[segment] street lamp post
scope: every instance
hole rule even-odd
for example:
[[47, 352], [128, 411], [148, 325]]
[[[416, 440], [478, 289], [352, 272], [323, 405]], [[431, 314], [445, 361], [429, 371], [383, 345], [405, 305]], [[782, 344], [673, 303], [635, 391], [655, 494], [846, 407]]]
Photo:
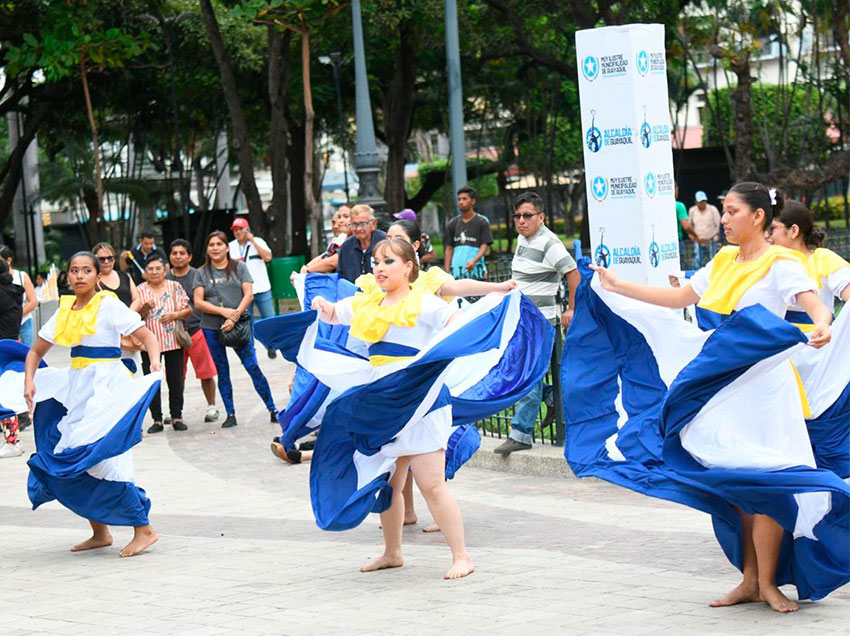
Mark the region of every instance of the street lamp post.
[[339, 69], [343, 62], [341, 52], [334, 52], [329, 55], [319, 57], [319, 61], [324, 64], [329, 64], [332, 66], [335, 85], [338, 111], [338, 122], [343, 163], [344, 173], [345, 201], [349, 203], [349, 189], [347, 159], [345, 144], [345, 129], [342, 105]]
[[449, 94], [449, 120], [451, 155], [452, 178], [454, 191], [467, 184], [466, 152], [463, 125], [462, 85], [459, 46], [458, 21], [457, 0], [445, 0], [445, 32], [448, 84]]
[[356, 144], [354, 165], [359, 178], [358, 203], [368, 204], [379, 213], [379, 217], [386, 217], [386, 204], [378, 189], [377, 181], [378, 173], [378, 155], [375, 138], [367, 76], [361, 14], [361, 0], [351, 0], [355, 67], [356, 119]]

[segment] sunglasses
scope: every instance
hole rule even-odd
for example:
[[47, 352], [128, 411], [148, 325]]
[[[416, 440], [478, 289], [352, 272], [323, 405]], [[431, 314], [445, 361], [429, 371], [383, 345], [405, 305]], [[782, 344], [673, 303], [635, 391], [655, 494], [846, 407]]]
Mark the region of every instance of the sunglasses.
[[116, 259], [115, 258], [114, 256], [106, 256], [102, 257], [97, 257], [99, 262], [104, 263], [112, 262]]
[[524, 213], [520, 214], [513, 214], [512, 217], [514, 221], [519, 221], [520, 219], [527, 220], [531, 219], [537, 216], [542, 213]]

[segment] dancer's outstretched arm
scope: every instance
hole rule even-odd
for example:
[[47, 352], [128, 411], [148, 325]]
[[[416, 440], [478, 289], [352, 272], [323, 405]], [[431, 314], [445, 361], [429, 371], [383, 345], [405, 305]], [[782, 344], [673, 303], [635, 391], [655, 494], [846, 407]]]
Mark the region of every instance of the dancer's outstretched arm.
[[796, 303], [805, 310], [814, 323], [814, 329], [808, 334], [809, 338], [808, 344], [815, 348], [819, 348], [827, 344], [831, 338], [830, 329], [829, 327], [832, 321], [832, 313], [827, 306], [823, 303], [815, 292], [811, 291], [797, 293], [796, 299]]
[[597, 272], [603, 289], [641, 301], [660, 306], [679, 309], [689, 306], [698, 302], [700, 298], [689, 283], [677, 288], [671, 287], [659, 287], [639, 284], [619, 278], [607, 268], [590, 265], [591, 269]]
[[479, 296], [483, 296], [491, 292], [508, 293], [517, 287], [517, 282], [513, 280], [497, 283], [493, 283], [471, 279], [461, 279], [448, 281], [442, 285], [439, 291], [439, 295], [444, 296], [456, 296], [460, 297]]

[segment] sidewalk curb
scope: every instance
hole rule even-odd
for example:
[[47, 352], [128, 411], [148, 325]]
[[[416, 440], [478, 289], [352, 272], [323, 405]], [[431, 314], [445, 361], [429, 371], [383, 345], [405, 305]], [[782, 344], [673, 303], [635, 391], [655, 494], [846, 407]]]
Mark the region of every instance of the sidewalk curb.
[[564, 448], [545, 444], [534, 444], [530, 450], [516, 452], [506, 456], [494, 454], [494, 449], [505, 441], [505, 438], [496, 438], [481, 436], [481, 446], [469, 461], [467, 465], [473, 467], [520, 475], [556, 478], [577, 479], [569, 467], [564, 457]]

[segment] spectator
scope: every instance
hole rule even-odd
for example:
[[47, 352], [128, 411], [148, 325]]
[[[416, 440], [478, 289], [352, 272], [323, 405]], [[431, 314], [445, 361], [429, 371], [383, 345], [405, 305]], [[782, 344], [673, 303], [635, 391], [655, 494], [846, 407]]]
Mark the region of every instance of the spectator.
[[463, 186], [457, 192], [457, 203], [461, 213], [448, 222], [444, 238], [444, 265], [446, 270], [456, 278], [464, 278], [485, 279], [487, 272], [484, 257], [493, 241], [489, 222], [475, 212], [474, 207], [477, 197], [475, 190], [468, 186]]
[[[18, 340], [21, 328], [22, 310], [21, 298], [24, 293], [23, 287], [13, 281], [9, 266], [6, 260], [0, 260], [0, 340]], [[0, 459], [19, 456], [24, 452], [18, 437], [19, 425], [17, 416], [13, 415], [10, 417], [0, 418], [0, 429], [2, 429], [3, 438], [0, 442]]]
[[[512, 277], [518, 284], [520, 291], [532, 301], [553, 326], [557, 326], [559, 310], [556, 300], [562, 278], [566, 277], [569, 294], [569, 308], [561, 314], [561, 324], [566, 330], [572, 318], [576, 290], [580, 281], [580, 276], [575, 262], [560, 239], [545, 226], [544, 206], [541, 197], [532, 191], [518, 196], [514, 203], [514, 220], [518, 234], [516, 251], [512, 263]], [[509, 436], [494, 452], [505, 455], [517, 451], [531, 449], [534, 429], [545, 385], [541, 379], [528, 395], [517, 402]], [[549, 411], [554, 415], [553, 405], [549, 405]]]
[[[188, 318], [192, 312], [187, 294], [179, 283], [165, 278], [168, 264], [161, 254], [153, 253], [147, 259], [145, 269], [146, 280], [138, 288], [138, 298], [130, 308], [136, 310], [142, 308], [145, 314], [145, 326], [155, 336], [160, 348], [160, 359], [164, 358], [164, 369], [169, 392], [169, 407], [173, 429], [177, 431], [188, 430], [182, 419], [184, 385], [183, 364], [183, 351], [175, 335], [175, 322]], [[149, 407], [153, 422], [147, 431], [149, 434], [163, 432], [163, 424], [161, 402], [161, 393], [158, 389]], [[151, 359], [146, 351], [142, 351], [142, 370], [146, 374], [150, 373]]]
[[[95, 245], [92, 251], [97, 259], [100, 269], [100, 277], [96, 285], [98, 291], [103, 290], [112, 291], [125, 306], [130, 307], [138, 298], [138, 293], [136, 285], [128, 272], [115, 269], [115, 249], [108, 243], [102, 242]], [[132, 361], [132, 364], [126, 363], [134, 373], [133, 368], [137, 369], [141, 368], [142, 359], [140, 353], [142, 348], [141, 343], [131, 336], [121, 336], [122, 359]], [[140, 303], [136, 302], [137, 312]], [[151, 252], [151, 257], [157, 252]]]
[[696, 238], [693, 269], [699, 269], [714, 257], [717, 250], [721, 216], [717, 208], [707, 202], [708, 197], [704, 191], [700, 190], [695, 193], [695, 205], [690, 208], [688, 214]]
[[331, 220], [332, 224], [332, 232], [334, 236], [326, 251], [313, 259], [301, 268], [301, 273], [315, 272], [324, 273], [330, 273], [336, 270], [338, 263], [338, 250], [349, 237], [351, 232], [350, 226], [351, 214], [351, 208], [346, 205], [342, 205], [333, 215]]
[[0, 256], [7, 263], [13, 283], [20, 286], [23, 290], [22, 299], [22, 316], [20, 324], [20, 341], [27, 346], [31, 348], [33, 341], [33, 317], [32, 313], [38, 305], [34, 286], [28, 274], [24, 271], [16, 270], [13, 265], [14, 255], [13, 251], [7, 246], [0, 246]]
[[[249, 313], [253, 316], [255, 307], [259, 312], [261, 318], [268, 318], [275, 315], [270, 282], [266, 265], [272, 258], [272, 254], [268, 245], [262, 238], [256, 237], [251, 233], [248, 218], [241, 216], [235, 218], [231, 226], [235, 239], [229, 243], [230, 258], [245, 263], [253, 281], [253, 289], [254, 299], [249, 309]], [[277, 352], [273, 349], [267, 349], [267, 354], [270, 359], [277, 358]]]
[[696, 236], [693, 232], [693, 228], [689, 219], [688, 210], [685, 204], [678, 200], [679, 192], [678, 184], [675, 187], [675, 203], [677, 223], [677, 227], [680, 253], [684, 253], [685, 243], [685, 237], [696, 243]]
[[372, 251], [375, 245], [386, 237], [385, 233], [375, 228], [377, 224], [374, 215], [374, 211], [369, 205], [357, 205], [352, 208], [352, 213], [350, 225], [353, 235], [344, 242], [338, 253], [338, 259], [337, 270], [341, 277], [354, 282], [359, 275], [372, 272]]
[[[431, 243], [430, 236], [422, 231], [419, 240], [419, 246], [417, 250], [419, 257], [420, 268], [427, 270], [427, 267], [436, 262], [436, 253]], [[400, 212], [393, 214], [394, 218], [407, 221], [414, 224], [419, 227], [416, 213], [411, 209], [405, 209]]]
[[[253, 282], [246, 265], [230, 256], [226, 235], [220, 231], [213, 231], [207, 238], [205, 263], [197, 272], [193, 287], [194, 305], [201, 313], [201, 327], [218, 372], [218, 386], [227, 414], [221, 428], [229, 428], [237, 425], [226, 349], [219, 339], [219, 332], [228, 332], [235, 328], [253, 300]], [[277, 413], [268, 383], [258, 364], [252, 338], [248, 338], [246, 342], [233, 348], [252, 380], [255, 389], [270, 413], [270, 421], [277, 424]]]
[[34, 283], [35, 287], [35, 291], [36, 297], [38, 302], [42, 302], [42, 298], [44, 289], [46, 285], [47, 279], [47, 272], [38, 271], [36, 275]]
[[215, 377], [217, 372], [202, 331], [200, 327], [201, 313], [194, 307], [193, 288], [197, 270], [190, 266], [192, 254], [191, 245], [186, 239], [177, 239], [171, 242], [169, 250], [171, 269], [165, 278], [178, 282], [189, 297], [189, 304], [192, 309], [192, 314], [184, 320], [184, 325], [192, 343], [190, 350], [184, 350], [183, 361], [183, 376], [185, 381], [187, 362], [191, 359], [196, 377], [200, 380], [202, 389], [208, 405], [203, 422], [212, 422], [218, 419], [219, 413], [215, 405]]
[[167, 261], [163, 252], [155, 245], [155, 235], [149, 231], [142, 231], [139, 236], [139, 243], [131, 250], [124, 251], [120, 256], [120, 269], [127, 272], [131, 277], [136, 286], [140, 285], [144, 280], [145, 267], [148, 259], [154, 254], [158, 254]]

